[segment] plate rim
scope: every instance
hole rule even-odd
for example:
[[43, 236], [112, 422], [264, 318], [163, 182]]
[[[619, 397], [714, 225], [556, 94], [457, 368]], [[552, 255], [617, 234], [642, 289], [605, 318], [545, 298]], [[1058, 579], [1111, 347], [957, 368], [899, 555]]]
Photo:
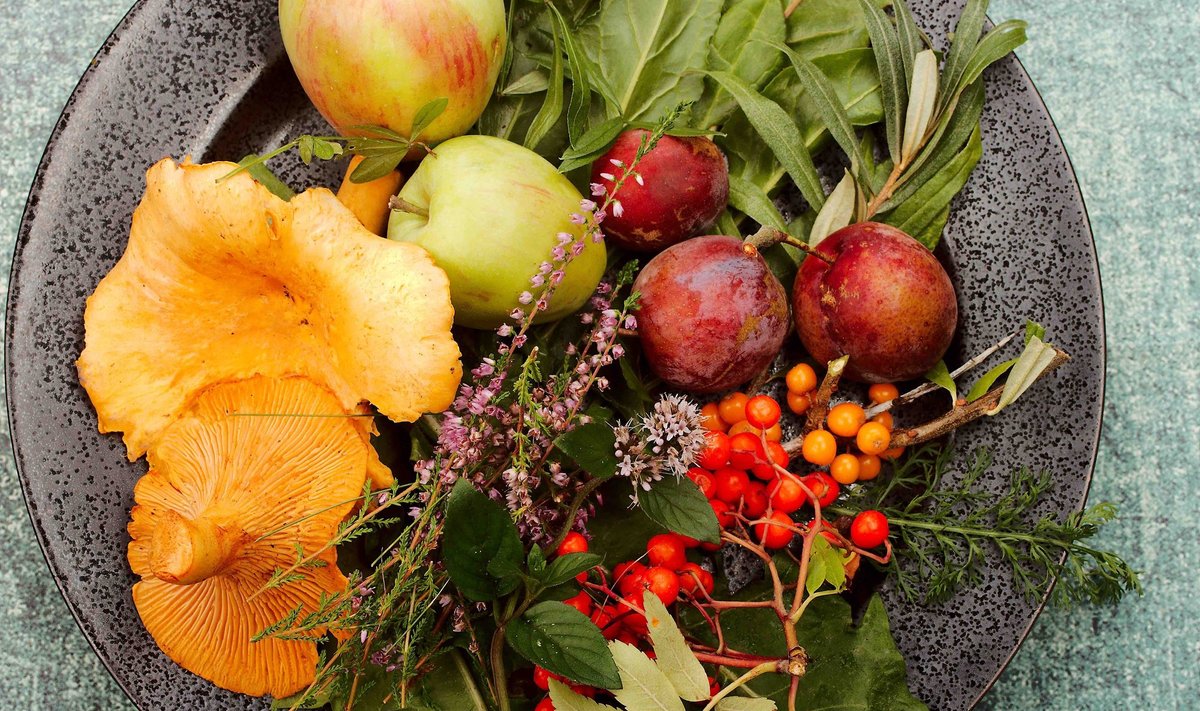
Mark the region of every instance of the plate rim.
[[[18, 417], [10, 385], [10, 345], [13, 339], [14, 305], [20, 298], [19, 267], [40, 202], [39, 197], [46, 174], [53, 165], [54, 151], [62, 134], [73, 118], [71, 111], [79, 96], [93, 81], [99, 68], [153, 0], [136, 0], [114, 27], [88, 63], [60, 112], [43, 150], [29, 188], [19, 224], [10, 265], [5, 315], [4, 359], [5, 407], [10, 429], [10, 446], [27, 516], [34, 530], [37, 543], [55, 586], [87, 644], [125, 696], [135, 708], [142, 709], [125, 682], [115, 671], [107, 656], [101, 652], [85, 627], [78, 608], [64, 589], [61, 575], [45, 539], [46, 534], [31, 505], [25, 466], [14, 430]], [[1031, 91], [1052, 129], [1052, 139], [1067, 163], [1074, 201], [1079, 205], [1082, 225], [1087, 232], [1090, 262], [1094, 268], [1096, 292], [1099, 304], [1098, 315], [1099, 369], [1097, 417], [1082, 494], [1075, 513], [1087, 507], [1095, 474], [1102, 437], [1107, 393], [1107, 325], [1102, 272], [1092, 223], [1077, 172], [1056, 121], [1039, 89], [1017, 53], [1011, 54], [1019, 69], [1019, 80]], [[1056, 576], [1051, 586], [1038, 602], [1012, 648], [994, 674], [980, 690], [967, 708], [973, 710], [995, 685], [1024, 645], [1048, 603], [1058, 580]]]

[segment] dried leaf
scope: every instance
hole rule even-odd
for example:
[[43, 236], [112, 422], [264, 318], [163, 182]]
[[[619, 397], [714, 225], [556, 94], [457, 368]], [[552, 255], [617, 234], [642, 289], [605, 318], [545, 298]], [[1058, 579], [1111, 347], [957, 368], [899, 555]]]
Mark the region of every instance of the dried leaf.
[[1015, 401], [1033, 384], [1050, 365], [1056, 354], [1056, 348], [1042, 341], [1038, 336], [1033, 336], [1030, 340], [1012, 368], [999, 402], [995, 408], [986, 413], [993, 416]]
[[850, 224], [856, 209], [858, 193], [857, 185], [850, 173], [846, 172], [841, 180], [829, 196], [824, 207], [819, 212], [813, 224], [809, 237], [808, 243], [810, 247], [815, 247], [829, 235]]
[[923, 147], [925, 138], [933, 118], [937, 100], [938, 84], [938, 74], [937, 59], [932, 50], [924, 50], [916, 55], [909, 95], [909, 102], [906, 115], [901, 153], [902, 161], [906, 164], [912, 159], [915, 153]]

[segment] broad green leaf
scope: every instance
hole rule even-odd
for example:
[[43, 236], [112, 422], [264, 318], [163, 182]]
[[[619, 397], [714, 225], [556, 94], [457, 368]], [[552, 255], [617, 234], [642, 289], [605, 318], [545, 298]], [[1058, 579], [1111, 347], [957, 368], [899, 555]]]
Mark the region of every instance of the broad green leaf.
[[830, 195], [825, 205], [817, 215], [810, 232], [808, 242], [809, 247], [815, 247], [829, 235], [850, 224], [854, 215], [858, 190], [853, 177], [846, 171], [843, 177]]
[[937, 99], [938, 83], [938, 70], [936, 56], [932, 50], [923, 50], [916, 55], [912, 75], [901, 149], [902, 159], [906, 165], [922, 145], [933, 118]]
[[[707, 69], [732, 73], [756, 88], [762, 87], [776, 73], [783, 60], [762, 43], [781, 43], [786, 40], [787, 28], [780, 0], [726, 0], [724, 10], [709, 48]], [[737, 108], [737, 102], [719, 85], [710, 79], [705, 82], [704, 92], [693, 110], [696, 126], [704, 127], [723, 124]]]
[[783, 52], [791, 64], [809, 101], [815, 110], [825, 128], [848, 156], [855, 162], [857, 155], [858, 141], [849, 117], [831, 81], [815, 64], [783, 44], [771, 43], [773, 47]]
[[605, 479], [615, 475], [617, 462], [614, 452], [615, 436], [611, 426], [605, 422], [591, 422], [577, 427], [559, 436], [554, 442], [556, 448], [594, 477]]
[[987, 394], [998, 379], [1004, 375], [1017, 363], [1017, 359], [1010, 359], [992, 368], [974, 384], [969, 391], [966, 398], [967, 402], [972, 402]]
[[694, 482], [685, 477], [668, 476], [653, 484], [651, 490], [639, 492], [639, 506], [648, 517], [671, 531], [702, 541], [715, 543], [720, 540], [720, 528], [715, 514], [707, 499]]
[[640, 711], [684, 711], [684, 707], [672, 684], [655, 663], [635, 647], [626, 643], [615, 640], [609, 643], [612, 655], [620, 674], [621, 688], [612, 691], [618, 701], [628, 709]]
[[869, 0], [857, 0], [863, 10], [879, 74], [889, 155], [896, 161], [900, 160], [902, 132], [902, 123], [907, 103], [907, 85], [899, 41], [896, 30], [887, 15]]
[[553, 51], [548, 88], [542, 106], [534, 118], [526, 134], [524, 142], [525, 147], [534, 150], [559, 120], [563, 109], [564, 75], [562, 52], [562, 39], [557, 22], [552, 24]]
[[449, 576], [461, 593], [470, 599], [480, 601], [491, 601], [511, 592], [521, 583], [518, 575], [494, 576], [488, 568], [516, 568], [524, 559], [524, 550], [516, 528], [507, 512], [503, 507], [475, 489], [468, 481], [461, 479], [454, 486], [447, 504], [442, 546], [442, 554]]
[[417, 141], [420, 136], [436, 119], [442, 115], [449, 103], [449, 99], [444, 97], [431, 100], [421, 107], [414, 116], [412, 129], [410, 133], [410, 141]]
[[760, 224], [783, 231], [787, 229], [786, 223], [771, 199], [761, 188], [739, 175], [729, 174], [729, 204]]
[[810, 596], [827, 583], [835, 590], [839, 590], [845, 585], [845, 559], [840, 549], [835, 548], [822, 536], [818, 536], [814, 541], [810, 558], [810, 565], [805, 583], [807, 592]]
[[653, 535], [669, 532], [666, 528], [651, 519], [639, 508], [630, 508], [628, 496], [619, 488], [612, 487], [605, 489], [604, 502], [595, 516], [588, 520], [588, 529], [592, 537], [588, 551], [602, 555], [610, 566], [620, 561], [638, 559], [646, 554], [646, 543]]
[[540, 68], [529, 71], [503, 88], [499, 93], [502, 96], [513, 96], [539, 93], [547, 90], [549, 83], [549, 76]]
[[257, 154], [249, 154], [237, 164], [243, 167], [249, 175], [265, 187], [277, 197], [285, 201], [290, 201], [295, 195], [294, 191], [271, 171], [260, 159]]
[[[907, 689], [905, 663], [892, 638], [882, 600], [877, 594], [871, 598], [857, 626], [852, 622], [850, 605], [839, 596], [829, 595], [814, 600], [797, 626], [798, 641], [809, 653], [811, 661], [799, 692], [796, 707], [800, 709], [836, 709], [914, 711], [927, 709]], [[764, 609], [726, 611], [721, 615], [726, 642], [733, 648], [752, 654], [775, 657], [786, 656], [787, 645], [778, 619], [772, 611]], [[787, 708], [789, 677], [769, 673], [749, 683], [751, 690]], [[688, 610], [686, 620], [687, 628], [698, 637], [711, 643], [714, 638], [700, 615]], [[739, 600], [764, 599], [770, 596], [769, 583], [758, 582], [732, 597]], [[727, 682], [741, 672], [731, 672], [722, 679]]]
[[811, 596], [825, 583], [827, 561], [823, 557], [817, 556], [812, 556], [810, 560], [805, 583], [806, 593]]
[[731, 695], [721, 700], [715, 707], [715, 711], [777, 711], [778, 707], [774, 701], [767, 698], [757, 698], [742, 696], [735, 696]]
[[[845, 0], [803, 0], [787, 21], [788, 32], [787, 43], [808, 58], [839, 53], [847, 50], [868, 47], [869, 38], [862, 9], [856, 2]], [[886, 6], [891, 0], [876, 0], [876, 6]]]
[[579, 611], [561, 602], [548, 601], [535, 604], [520, 617], [510, 621], [506, 629], [506, 638], [510, 646], [527, 660], [577, 683], [609, 689], [619, 687], [622, 682], [612, 655], [598, 627]]
[[942, 90], [938, 105], [940, 112], [949, 106], [960, 89], [970, 83], [961, 81], [963, 74], [980, 38], [986, 19], [988, 0], [968, 0], [956, 24], [950, 48], [947, 54], [942, 75]]
[[673, 617], [661, 600], [653, 592], [645, 591], [643, 602], [647, 623], [659, 670], [668, 678], [678, 696], [687, 701], [698, 702], [710, 699], [710, 690], [706, 672], [687, 644]]
[[986, 413], [990, 415], [995, 415], [1018, 399], [1041, 375], [1050, 365], [1056, 354], [1056, 349], [1035, 335], [1029, 341], [1009, 374], [1004, 390], [996, 407]]
[[807, 147], [795, 122], [778, 104], [765, 97], [736, 76], [725, 72], [709, 72], [711, 76], [721, 84], [738, 102], [748, 120], [792, 179], [809, 205], [819, 210], [825, 198], [819, 177]]
[[581, 28], [581, 40], [589, 59], [614, 93], [619, 114], [630, 120], [646, 119], [654, 121], [679, 104], [697, 100], [703, 89], [703, 77], [693, 70], [704, 65], [708, 40], [716, 31], [722, 5], [721, 0], [610, 0], [601, 5], [600, 11]]
[[938, 174], [933, 176], [907, 199], [886, 216], [884, 221], [904, 231], [932, 250], [940, 239], [950, 203], [966, 184], [972, 172], [982, 155], [982, 144], [978, 125], [966, 145]]
[[924, 376], [925, 379], [939, 386], [950, 394], [952, 405], [957, 401], [957, 386], [950, 374], [944, 360], [939, 360], [937, 364], [929, 371]]
[[546, 568], [542, 574], [536, 576], [542, 584], [548, 587], [556, 586], [574, 579], [578, 574], [592, 569], [602, 563], [602, 558], [594, 553], [569, 553], [559, 556]]
[[620, 711], [614, 707], [594, 701], [575, 692], [566, 685], [556, 679], [550, 678], [549, 683], [549, 695], [556, 711]]

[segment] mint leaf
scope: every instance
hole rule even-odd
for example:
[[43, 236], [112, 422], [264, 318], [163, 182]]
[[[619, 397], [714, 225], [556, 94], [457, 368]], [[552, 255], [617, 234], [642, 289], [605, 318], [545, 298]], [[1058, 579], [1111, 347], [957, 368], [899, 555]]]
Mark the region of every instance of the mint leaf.
[[605, 479], [612, 477], [616, 473], [617, 461], [614, 453], [615, 436], [611, 427], [606, 422], [592, 422], [577, 427], [559, 436], [554, 442], [556, 448], [594, 477]]
[[578, 683], [607, 689], [618, 688], [622, 682], [611, 653], [598, 627], [579, 611], [561, 602], [547, 601], [533, 606], [520, 617], [509, 622], [506, 628], [506, 639], [513, 650], [531, 662]]
[[517, 529], [503, 507], [475, 489], [468, 481], [461, 479], [455, 484], [448, 501], [443, 534], [442, 555], [451, 580], [462, 594], [472, 600], [485, 601], [495, 600], [513, 591], [520, 584], [519, 567], [524, 558], [524, 551]]
[[638, 493], [639, 506], [650, 519], [672, 531], [702, 541], [716, 543], [720, 541], [720, 527], [713, 509], [696, 484], [686, 477], [667, 477], [655, 483], [649, 491], [642, 491]]
[[545, 587], [553, 587], [567, 582], [575, 578], [579, 574], [594, 568], [602, 563], [602, 558], [598, 555], [591, 553], [571, 553], [557, 557], [541, 574], [534, 574]]

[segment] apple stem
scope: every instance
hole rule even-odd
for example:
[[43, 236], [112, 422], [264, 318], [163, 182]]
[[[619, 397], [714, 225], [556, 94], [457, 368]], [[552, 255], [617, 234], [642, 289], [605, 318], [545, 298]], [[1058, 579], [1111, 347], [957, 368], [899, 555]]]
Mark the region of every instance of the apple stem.
[[394, 195], [389, 199], [388, 206], [390, 210], [404, 212], [419, 215], [428, 219], [429, 215], [428, 210], [405, 200], [398, 195]]
[[755, 234], [748, 237], [744, 240], [745, 244], [759, 250], [781, 243], [787, 244], [800, 250], [806, 254], [820, 259], [833, 266], [834, 262], [833, 257], [820, 253], [805, 243], [780, 230], [767, 226], [763, 226]]

